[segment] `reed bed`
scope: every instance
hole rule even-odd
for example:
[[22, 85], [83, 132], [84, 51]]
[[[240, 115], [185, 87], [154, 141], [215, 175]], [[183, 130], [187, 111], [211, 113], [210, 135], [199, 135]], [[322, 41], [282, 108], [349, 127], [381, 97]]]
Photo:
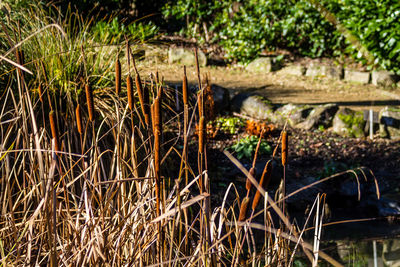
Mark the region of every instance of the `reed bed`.
[[[243, 198], [237, 192], [234, 181], [228, 186], [222, 203], [210, 203], [210, 180], [207, 163], [207, 138], [205, 131], [207, 121], [213, 118], [213, 100], [210, 82], [200, 82], [200, 69], [197, 65], [198, 89], [197, 96], [189, 91], [185, 67], [183, 73], [181, 99], [183, 111], [174, 110], [175, 93], [162, 82], [157, 73], [150, 76], [151, 81], [142, 81], [127, 41], [126, 64], [121, 64], [119, 51], [109, 63], [110, 67], [101, 79], [96, 79], [91, 72], [95, 61], [82, 59], [76, 62], [80, 67], [81, 81], [76, 82], [75, 96], [62, 90], [49, 90], [57, 87], [58, 81], [40, 67], [34, 71], [33, 81], [40, 80], [39, 97], [33, 101], [35, 82], [27, 82], [23, 68], [9, 69], [10, 82], [0, 97], [0, 162], [1, 184], [0, 198], [2, 202], [0, 221], [0, 261], [2, 265], [25, 266], [76, 266], [89, 265], [122, 266], [235, 266], [239, 264], [284, 266], [291, 264], [290, 257], [297, 253], [308, 256], [315, 266], [321, 258], [337, 266], [342, 265], [322, 252], [318, 253], [318, 244], [311, 245], [304, 241], [299, 230], [291, 223], [278, 203], [284, 202], [284, 194], [274, 200], [266, 192], [272, 170], [272, 161], [267, 161], [260, 182], [255, 179], [256, 150], [252, 167], [248, 172], [231, 154], [226, 155], [247, 175], [246, 194]], [[286, 165], [288, 152], [287, 133], [282, 132], [282, 164]], [[197, 127], [198, 131], [195, 145], [188, 142], [194, 136], [190, 130]], [[262, 230], [264, 241], [255, 240], [254, 231]], [[189, 151], [197, 151], [197, 162], [189, 161]], [[134, 90], [129, 61], [133, 62], [136, 90]], [[277, 214], [280, 224], [274, 226], [271, 214]], [[113, 83], [101, 83], [107, 76]], [[76, 46], [77, 54], [86, 48]], [[17, 54], [19, 63], [23, 63], [21, 54]], [[247, 215], [251, 202], [251, 216]], [[321, 217], [315, 225], [321, 226]], [[235, 201], [227, 201], [232, 196]]]

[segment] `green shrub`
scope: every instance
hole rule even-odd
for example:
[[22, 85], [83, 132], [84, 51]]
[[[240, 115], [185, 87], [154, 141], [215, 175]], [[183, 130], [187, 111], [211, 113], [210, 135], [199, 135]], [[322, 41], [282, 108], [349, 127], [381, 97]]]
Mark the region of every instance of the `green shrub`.
[[[174, 0], [165, 5], [163, 13], [166, 18], [173, 18], [184, 26], [180, 32], [186, 36], [198, 38], [202, 41], [206, 40], [222, 45], [228, 60], [247, 62], [261, 53], [279, 48], [285, 48], [301, 55], [312, 57], [331, 56], [351, 57], [372, 67], [379, 67], [400, 73], [400, 6], [400, 2], [393, 0], [378, 1], [374, 0], [325, 0], [317, 2], [313, 0], [286, 1], [282, 0], [258, 0], [240, 1], [236, 0], [216, 1]], [[325, 18], [329, 12], [338, 24], [334, 25]], [[372, 61], [362, 58], [366, 55], [359, 50], [366, 50], [373, 59]]]
[[[247, 158], [247, 159], [251, 159], [254, 155], [257, 145], [259, 139], [257, 136], [251, 135], [253, 136], [247, 136], [241, 139], [235, 144], [231, 146], [231, 149], [235, 152], [238, 159]], [[270, 154], [272, 151], [272, 149], [268, 142], [262, 139], [260, 145], [259, 150], [259, 154], [261, 155]]]

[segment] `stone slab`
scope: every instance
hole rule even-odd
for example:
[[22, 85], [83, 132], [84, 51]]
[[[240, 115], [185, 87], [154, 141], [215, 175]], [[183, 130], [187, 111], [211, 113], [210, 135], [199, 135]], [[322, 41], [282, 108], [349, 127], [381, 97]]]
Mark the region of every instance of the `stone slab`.
[[370, 81], [371, 76], [370, 72], [365, 72], [353, 70], [350, 70], [346, 69], [345, 72], [344, 76], [344, 80], [351, 82], [355, 82], [364, 84], [368, 84]]

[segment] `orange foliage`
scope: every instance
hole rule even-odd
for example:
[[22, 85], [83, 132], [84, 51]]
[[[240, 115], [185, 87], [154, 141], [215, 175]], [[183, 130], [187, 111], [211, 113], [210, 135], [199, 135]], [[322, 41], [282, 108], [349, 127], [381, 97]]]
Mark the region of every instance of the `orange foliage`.
[[264, 122], [259, 122], [251, 120], [247, 120], [246, 123], [246, 132], [251, 135], [256, 135], [256, 136], [260, 135], [263, 130], [264, 130], [264, 136], [266, 135], [270, 135], [276, 130], [276, 126], [272, 124], [267, 124]]

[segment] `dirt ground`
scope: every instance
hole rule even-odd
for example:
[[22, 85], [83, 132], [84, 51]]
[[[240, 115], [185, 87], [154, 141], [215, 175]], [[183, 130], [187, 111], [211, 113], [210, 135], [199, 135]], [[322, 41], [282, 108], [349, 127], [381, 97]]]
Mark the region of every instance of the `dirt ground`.
[[[208, 66], [200, 68], [201, 75], [208, 74], [211, 78], [211, 82], [220, 86], [227, 88], [233, 94], [240, 91], [252, 92], [260, 94], [271, 100], [274, 103], [316, 104], [335, 103], [341, 106], [349, 107], [358, 110], [371, 108], [378, 111], [385, 106], [390, 105], [400, 105], [400, 89], [389, 92], [373, 85], [366, 85], [333, 80], [324, 78], [314, 78], [285, 75], [278, 72], [274, 73], [261, 74], [249, 72], [239, 67], [230, 67]], [[143, 63], [139, 65], [139, 71], [146, 75], [158, 69], [161, 76], [163, 76], [165, 81], [173, 83], [181, 83], [183, 71], [183, 67], [178, 65], [157, 64]], [[187, 67], [187, 72], [189, 83], [197, 83], [197, 79], [195, 67]]]

